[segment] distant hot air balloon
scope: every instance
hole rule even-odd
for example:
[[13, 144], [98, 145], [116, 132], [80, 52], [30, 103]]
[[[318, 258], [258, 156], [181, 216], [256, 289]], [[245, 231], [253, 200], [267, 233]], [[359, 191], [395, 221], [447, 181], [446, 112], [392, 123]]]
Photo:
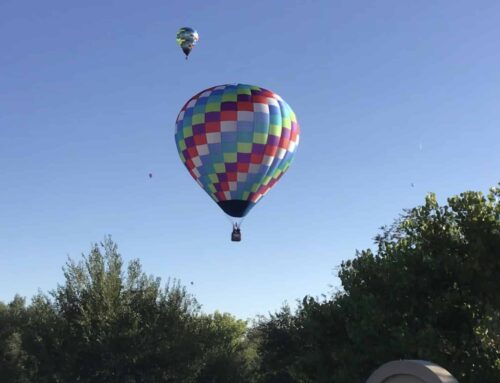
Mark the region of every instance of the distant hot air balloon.
[[181, 159], [191, 175], [227, 215], [233, 217], [233, 230], [232, 241], [241, 240], [240, 221], [275, 184], [288, 169], [299, 142], [299, 125], [292, 109], [280, 96], [268, 90], [256, 86], [240, 84], [213, 86], [192, 97], [182, 108], [177, 118], [175, 137], [177, 148]]
[[186, 56], [186, 60], [189, 54], [198, 41], [199, 40], [199, 36], [197, 31], [188, 27], [184, 27], [179, 29], [176, 35], [176, 39], [178, 44]]
[[152, 178], [153, 174], [151, 173], [149, 173], [149, 178]]

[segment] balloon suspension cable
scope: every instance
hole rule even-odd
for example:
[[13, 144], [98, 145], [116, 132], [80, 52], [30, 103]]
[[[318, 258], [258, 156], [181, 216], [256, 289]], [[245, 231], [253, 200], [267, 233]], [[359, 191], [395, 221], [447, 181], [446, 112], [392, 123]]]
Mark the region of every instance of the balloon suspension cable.
[[232, 227], [236, 227], [234, 226], [241, 228], [242, 223], [243, 223], [246, 218], [246, 216], [241, 218], [237, 218], [229, 216], [230, 215], [225, 214], [226, 219], [231, 223]]

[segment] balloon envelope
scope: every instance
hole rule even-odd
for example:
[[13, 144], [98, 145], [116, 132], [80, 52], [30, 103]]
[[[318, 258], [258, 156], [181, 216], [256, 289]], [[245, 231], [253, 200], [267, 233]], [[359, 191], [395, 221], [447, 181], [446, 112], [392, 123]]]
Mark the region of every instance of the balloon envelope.
[[187, 57], [193, 48], [199, 40], [199, 36], [197, 31], [189, 27], [184, 27], [179, 29], [176, 35], [176, 39], [178, 44], [181, 48]]
[[299, 142], [299, 125], [292, 109], [280, 96], [268, 90], [256, 86], [241, 84], [232, 84], [211, 87], [195, 95], [182, 108], [177, 118], [175, 136], [179, 156], [193, 178], [227, 214], [233, 217], [243, 217], [277, 182], [289, 167]]

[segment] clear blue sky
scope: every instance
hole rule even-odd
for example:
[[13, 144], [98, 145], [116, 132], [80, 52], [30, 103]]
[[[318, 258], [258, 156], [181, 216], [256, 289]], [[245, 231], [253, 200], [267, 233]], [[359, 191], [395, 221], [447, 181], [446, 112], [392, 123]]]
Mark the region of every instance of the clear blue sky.
[[[500, 165], [500, 3], [496, 1], [245, 1], [31, 1], [0, 1], [0, 300], [9, 301], [17, 292], [30, 298], [39, 288], [45, 292], [63, 281], [61, 268], [68, 256], [79, 258], [94, 243], [111, 233], [125, 259], [140, 258], [147, 273], [181, 279], [197, 297], [207, 312], [217, 309], [245, 318], [277, 310], [283, 301], [326, 293], [339, 286], [334, 271], [343, 259], [354, 257], [355, 250], [369, 247], [380, 226], [391, 223], [403, 209], [420, 204], [429, 190], [437, 193], [440, 200], [465, 190], [485, 191], [498, 182]], [[242, 243], [230, 243], [230, 226], [222, 212], [194, 182], [178, 159], [173, 137], [176, 116], [185, 101], [199, 91], [213, 85], [236, 82], [254, 84], [277, 92], [293, 107], [301, 125], [301, 142], [290, 170], [244, 221]], [[201, 39], [187, 63], [175, 41], [175, 31], [183, 25], [198, 29]]]

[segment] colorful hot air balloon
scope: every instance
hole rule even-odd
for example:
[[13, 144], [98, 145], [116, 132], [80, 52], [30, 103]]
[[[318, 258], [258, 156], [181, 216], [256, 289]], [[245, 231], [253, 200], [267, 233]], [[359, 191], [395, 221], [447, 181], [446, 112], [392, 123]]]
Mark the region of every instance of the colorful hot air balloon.
[[188, 27], [184, 27], [179, 29], [176, 35], [176, 39], [178, 44], [181, 48], [186, 56], [186, 60], [191, 51], [196, 44], [199, 39], [198, 31]]
[[293, 110], [280, 96], [268, 90], [256, 86], [240, 84], [213, 86], [192, 97], [182, 108], [177, 118], [175, 136], [177, 148], [182, 161], [198, 184], [203, 188], [225, 213], [234, 218], [233, 223], [233, 240], [238, 240], [240, 227], [238, 220], [245, 216], [255, 205], [275, 184], [287, 170], [292, 160], [299, 142], [299, 126]]

